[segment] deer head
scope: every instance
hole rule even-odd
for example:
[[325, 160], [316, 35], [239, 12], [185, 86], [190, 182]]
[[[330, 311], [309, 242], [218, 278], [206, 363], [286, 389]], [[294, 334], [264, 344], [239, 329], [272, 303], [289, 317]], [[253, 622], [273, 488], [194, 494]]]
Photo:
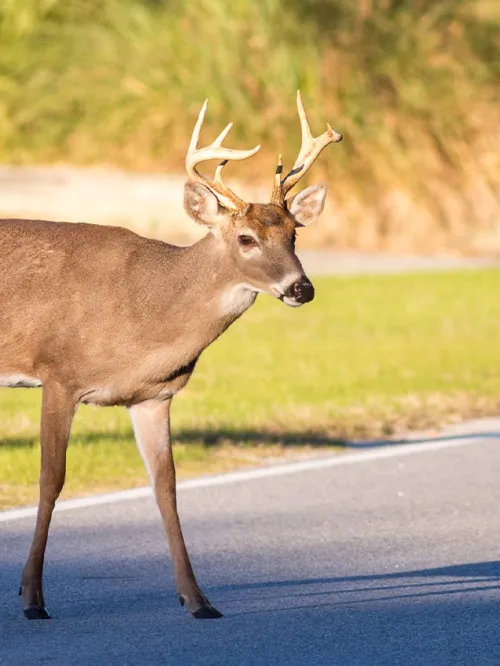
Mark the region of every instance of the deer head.
[[[266, 204], [246, 203], [222, 182], [222, 171], [229, 160], [244, 160], [256, 154], [261, 146], [248, 150], [235, 150], [221, 146], [232, 126], [230, 122], [213, 143], [205, 148], [198, 148], [198, 142], [207, 107], [206, 101], [198, 117], [186, 157], [186, 168], [190, 180], [185, 185], [184, 205], [187, 213], [197, 222], [206, 226], [214, 236], [218, 245], [232, 265], [236, 281], [243, 287], [251, 291], [271, 294], [290, 306], [299, 306], [314, 299], [314, 288], [305, 274], [295, 252], [296, 228], [311, 224], [323, 210], [327, 188], [325, 183], [314, 185], [287, 199], [286, 195], [303, 176], [328, 144], [341, 141], [342, 137], [328, 125], [325, 133], [315, 139], [311, 134], [301, 96], [298, 91], [297, 102], [302, 132], [302, 146], [296, 161], [286, 176], [282, 178], [282, 160], [280, 155], [270, 202]], [[220, 160], [213, 180], [209, 180], [198, 171], [197, 165], [207, 160]]]

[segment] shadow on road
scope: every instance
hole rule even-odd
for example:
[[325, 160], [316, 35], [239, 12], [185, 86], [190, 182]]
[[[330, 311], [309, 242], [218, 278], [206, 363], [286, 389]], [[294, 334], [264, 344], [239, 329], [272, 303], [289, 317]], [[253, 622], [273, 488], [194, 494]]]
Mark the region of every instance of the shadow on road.
[[[500, 561], [490, 561], [384, 574], [281, 580], [223, 586], [218, 586], [215, 590], [235, 592], [265, 590], [267, 595], [272, 589], [280, 599], [329, 597], [328, 606], [347, 605], [430, 597], [436, 599], [440, 597], [461, 594], [500, 590]], [[303, 588], [291, 594], [284, 590], [288, 588]]]
[[[306, 609], [369, 605], [390, 602], [417, 603], [421, 600], [430, 603], [461, 596], [470, 601], [477, 597], [479, 601], [483, 601], [484, 593], [500, 591], [500, 561], [487, 561], [432, 568], [381, 574], [324, 577], [229, 584], [204, 588], [208, 595], [218, 599], [226, 609], [228, 616], [279, 612]], [[162, 558], [150, 560], [151, 569], [162, 578], [161, 590], [149, 585], [151, 570], [145, 565], [138, 570], [132, 561], [125, 563], [122, 571], [103, 572], [98, 568], [83, 569], [73, 578], [78, 586], [82, 582], [84, 595], [91, 593], [93, 602], [84, 604], [80, 611], [83, 616], [91, 617], [94, 612], [94, 603], [98, 605], [100, 614], [114, 613], [117, 593], [124, 608], [132, 608], [144, 605], [153, 613], [177, 608], [177, 599], [169, 576], [165, 576], [165, 563]], [[53, 586], [59, 587], [70, 578], [71, 568], [58, 564], [51, 570], [51, 577], [59, 583]], [[17, 580], [19, 566], [10, 563], [2, 568]], [[9, 591], [10, 604], [16, 604], [15, 586], [10, 590], [1, 590], [6, 595]], [[61, 604], [64, 595], [54, 591], [53, 595]], [[100, 589], [103, 583], [107, 589]]]
[[271, 664], [275, 666], [303, 666], [307, 664], [327, 664], [331, 666], [399, 666], [406, 664], [413, 666], [454, 666], [461, 665], [488, 666], [500, 663], [497, 628], [497, 605], [469, 597], [461, 603], [422, 601], [418, 604], [402, 599], [375, 611], [369, 606], [327, 608], [317, 605], [297, 606], [292, 613], [287, 608], [253, 607], [234, 612], [229, 608], [224, 620], [208, 624], [195, 623], [182, 608], [166, 607], [157, 601], [152, 604], [143, 596], [125, 595], [125, 600], [134, 602], [100, 606], [100, 600], [91, 604], [92, 612], [69, 617], [69, 611], [77, 611], [76, 605], [65, 608], [67, 615], [44, 626], [33, 627], [21, 617], [13, 618], [4, 625], [7, 630], [2, 641], [2, 655], [10, 666], [20, 666], [30, 662], [80, 666], [91, 664], [134, 666], [138, 664], [158, 665], [167, 663], [203, 666], [231, 666]]
[[[485, 580], [491, 580], [500, 582], [500, 561], [488, 561], [484, 562], [471, 563], [441, 567], [384, 574], [361, 575], [357, 576], [316, 578], [304, 579], [295, 579], [236, 585], [218, 587], [217, 589], [251, 589], [273, 587], [282, 587], [302, 585], [337, 583], [344, 583], [370, 581], [391, 581], [411, 577], [438, 577], [469, 578]], [[428, 584], [432, 585], [434, 583], [421, 583]]]
[[4, 633], [0, 640], [0, 652], [12, 666], [46, 660], [57, 665], [120, 664], [124, 665], [178, 663], [208, 666], [251, 664], [271, 664], [293, 666], [321, 663], [336, 666], [398, 666], [402, 664], [452, 666], [474, 664], [487, 666], [500, 663], [498, 636], [498, 590], [500, 586], [500, 561], [488, 561], [384, 574], [322, 577], [235, 584], [206, 588], [208, 595], [226, 613], [223, 621], [207, 624], [194, 622], [178, 604], [174, 588], [164, 577], [164, 561], [150, 558], [138, 568], [133, 560], [121, 563], [119, 570], [94, 562], [93, 566], [53, 563], [49, 586], [55, 620], [43, 626], [34, 626], [23, 619], [16, 594], [19, 566], [2, 567], [4, 576], [0, 576], [0, 616]]

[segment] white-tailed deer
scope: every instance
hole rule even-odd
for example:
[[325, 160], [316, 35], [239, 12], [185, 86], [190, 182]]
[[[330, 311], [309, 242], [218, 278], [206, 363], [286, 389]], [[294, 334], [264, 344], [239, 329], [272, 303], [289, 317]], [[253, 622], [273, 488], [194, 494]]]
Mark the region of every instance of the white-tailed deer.
[[[326, 193], [326, 184], [311, 186], [287, 201], [286, 196], [328, 144], [343, 138], [329, 127], [319, 138], [312, 137], [299, 93], [297, 101], [302, 131], [302, 148], [292, 170], [282, 179], [280, 158], [270, 204], [247, 204], [224, 185], [220, 174], [228, 160], [243, 160], [255, 154], [259, 147], [246, 151], [222, 147], [231, 123], [208, 148], [196, 147], [207, 106], [205, 102], [195, 127], [186, 160], [188, 177], [184, 196], [185, 210], [198, 223], [206, 226], [210, 233], [190, 247], [179, 247], [141, 237], [125, 229], [85, 224], [22, 220], [0, 220], [0, 387], [43, 387], [41, 426], [41, 463], [39, 504], [33, 540], [21, 581], [24, 614], [30, 619], [48, 619], [42, 588], [43, 563], [52, 511], [65, 481], [66, 452], [73, 416], [79, 403], [126, 406], [130, 413], [136, 440], [150, 476], [168, 539], [179, 598], [196, 618], [220, 618], [198, 585], [187, 553], [176, 508], [176, 483], [170, 436], [169, 414], [172, 398], [187, 382], [202, 351], [253, 304], [258, 292], [270, 294], [293, 307], [313, 300], [314, 291], [294, 251], [295, 228], [311, 223], [322, 211]], [[213, 159], [221, 161], [211, 182], [200, 174], [195, 165]]]

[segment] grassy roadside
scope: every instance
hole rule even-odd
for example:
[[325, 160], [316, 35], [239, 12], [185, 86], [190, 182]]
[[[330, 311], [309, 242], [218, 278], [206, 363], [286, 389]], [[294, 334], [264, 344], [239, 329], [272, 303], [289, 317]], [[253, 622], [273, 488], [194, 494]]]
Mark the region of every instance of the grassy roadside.
[[[500, 269], [448, 273], [316, 279], [317, 299], [297, 312], [263, 296], [251, 311], [205, 352], [188, 387], [173, 402], [173, 429], [179, 478], [256, 464], [265, 457], [295, 456], [333, 445], [342, 438], [390, 435], [412, 429], [432, 427], [454, 419], [497, 413], [500, 407]], [[135, 449], [125, 409], [80, 408], [72, 433], [65, 497], [146, 484], [147, 478]], [[36, 501], [39, 454], [37, 441], [40, 395], [39, 390], [0, 390], [0, 509]]]

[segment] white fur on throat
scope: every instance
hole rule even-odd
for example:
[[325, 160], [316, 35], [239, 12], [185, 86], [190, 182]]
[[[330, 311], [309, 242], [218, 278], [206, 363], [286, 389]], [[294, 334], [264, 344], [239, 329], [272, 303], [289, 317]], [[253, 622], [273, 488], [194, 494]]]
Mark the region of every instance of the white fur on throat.
[[231, 315], [240, 315], [253, 304], [258, 292], [247, 284], [240, 284], [238, 285], [233, 285], [223, 292], [220, 301], [220, 312], [222, 316]]

